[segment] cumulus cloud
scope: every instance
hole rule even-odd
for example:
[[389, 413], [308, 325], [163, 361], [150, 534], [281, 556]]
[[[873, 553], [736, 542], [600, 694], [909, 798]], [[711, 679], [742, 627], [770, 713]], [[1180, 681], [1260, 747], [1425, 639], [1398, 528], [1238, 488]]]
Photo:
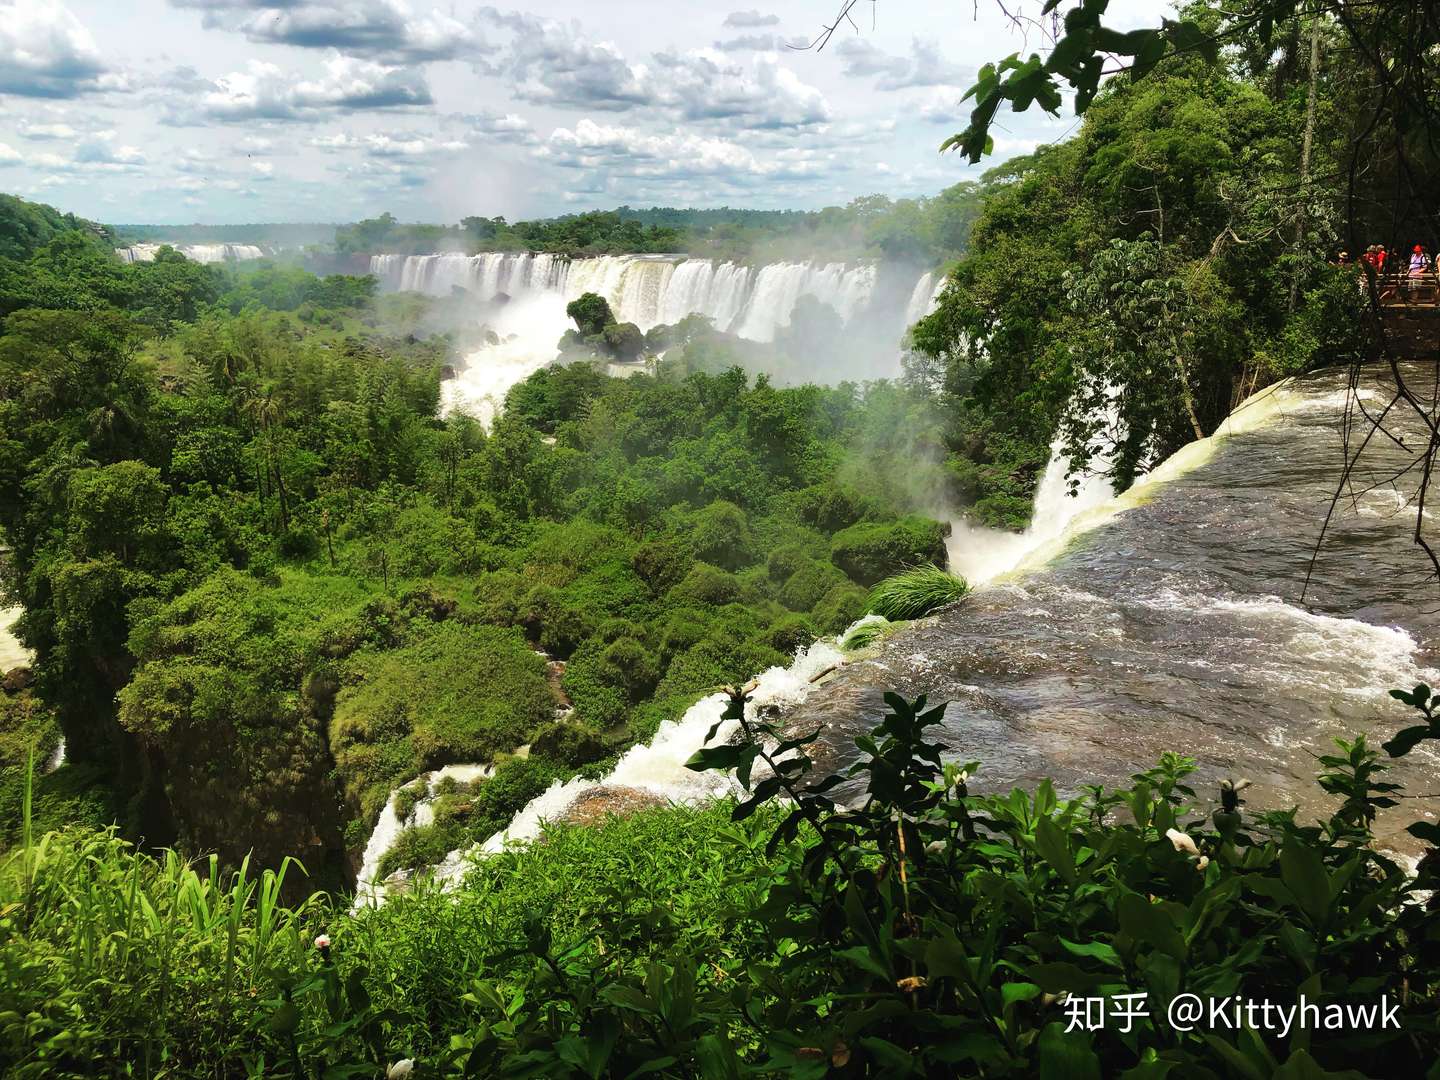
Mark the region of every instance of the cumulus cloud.
[[19, 127], [18, 132], [22, 138], [34, 141], [69, 140], [76, 138], [78, 134], [77, 130], [69, 124], [63, 123], [43, 123], [37, 124], [22, 120]]
[[747, 66], [712, 49], [656, 54], [656, 102], [676, 109], [687, 120], [724, 119], [741, 121], [743, 126], [762, 128], [803, 127], [824, 122], [831, 116], [828, 104], [819, 90], [803, 82], [796, 73], [769, 56], [757, 55]]
[[735, 11], [727, 15], [722, 25], [732, 28], [754, 28], [778, 25], [780, 21], [779, 16], [772, 14], [763, 14], [756, 10]]
[[54, 0], [0, 0], [0, 93], [43, 98], [70, 98], [107, 87], [114, 79], [107, 79], [107, 68], [89, 31], [68, 9]]
[[778, 51], [782, 46], [782, 41], [777, 35], [771, 34], [742, 35], [731, 39], [715, 42], [715, 48], [727, 52], [741, 52], [745, 51], [766, 52]]
[[6, 143], [0, 142], [0, 166], [10, 166], [22, 163], [24, 159], [19, 153]]
[[928, 89], [915, 103], [915, 112], [923, 120], [934, 123], [949, 123], [954, 124], [963, 122], [961, 104], [965, 91], [957, 86], [936, 86]]
[[550, 105], [568, 105], [610, 110], [623, 110], [648, 103], [651, 95], [646, 85], [649, 72], [643, 65], [631, 66], [615, 46], [607, 42], [593, 42], [584, 37], [578, 25], [517, 12], [506, 13], [487, 7], [480, 15], [514, 34], [510, 50], [502, 69], [511, 80], [513, 93], [521, 100]]
[[798, 127], [824, 122], [829, 116], [829, 107], [821, 92], [770, 56], [756, 55], [748, 65], [716, 49], [656, 52], [650, 64], [631, 63], [613, 43], [588, 40], [579, 25], [518, 13], [502, 13], [492, 8], [483, 10], [481, 15], [510, 31], [514, 37], [500, 70], [509, 77], [514, 95], [520, 100], [551, 106], [565, 106], [608, 111], [656, 108], [688, 121], [730, 120], [751, 128]]
[[485, 50], [485, 45], [472, 27], [435, 9], [426, 14], [415, 14], [403, 0], [351, 0], [347, 2], [294, 3], [285, 8], [273, 3], [238, 19], [232, 26], [254, 42], [312, 48], [335, 48], [352, 55], [411, 63], [462, 58]]
[[465, 149], [466, 145], [463, 141], [430, 139], [416, 133], [374, 133], [363, 135], [354, 135], [341, 132], [309, 139], [308, 145], [326, 152], [353, 150], [361, 151], [378, 158], [430, 157], [439, 154], [454, 152]]
[[138, 172], [146, 165], [146, 157], [139, 148], [128, 145], [114, 145], [113, 137], [103, 134], [77, 142], [69, 158], [47, 151], [21, 157], [17, 162], [33, 168], [49, 170], [58, 174]]
[[603, 171], [605, 175], [673, 180], [703, 177], [721, 177], [736, 181], [751, 178], [800, 177], [813, 175], [819, 170], [815, 162], [805, 159], [761, 158], [735, 141], [691, 133], [655, 134], [624, 126], [603, 125], [586, 118], [572, 128], [557, 128], [535, 155], [560, 167]]
[[529, 120], [514, 113], [496, 113], [488, 110], [477, 114], [457, 114], [446, 118], [450, 123], [460, 126], [466, 134], [476, 136], [483, 141], [519, 144], [536, 144], [539, 140]]
[[876, 88], [883, 91], [893, 91], [915, 87], [928, 87], [967, 82], [975, 73], [973, 69], [946, 61], [936, 42], [912, 39], [909, 56], [895, 56], [885, 52], [865, 38], [843, 38], [835, 47], [842, 60], [844, 75], [853, 78], [877, 77]]
[[186, 103], [171, 114], [172, 123], [193, 123], [206, 121], [315, 120], [328, 113], [405, 108], [432, 104], [432, 98], [422, 73], [337, 54], [325, 61], [324, 72], [318, 79], [298, 79], [276, 65], [252, 59], [244, 72], [233, 72], [212, 81], [193, 105]]

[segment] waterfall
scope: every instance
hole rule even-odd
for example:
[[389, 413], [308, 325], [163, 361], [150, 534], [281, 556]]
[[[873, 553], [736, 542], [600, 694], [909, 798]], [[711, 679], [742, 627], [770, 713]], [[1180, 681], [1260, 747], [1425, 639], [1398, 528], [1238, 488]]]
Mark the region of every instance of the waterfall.
[[[484, 765], [452, 765], [422, 775], [392, 792], [383, 808], [364, 850], [357, 880], [356, 907], [372, 902], [378, 903], [383, 897], [383, 883], [377, 880], [381, 861], [399, 836], [408, 827], [424, 827], [434, 822], [434, 805], [438, 795], [436, 788], [442, 780], [449, 778], [461, 783], [470, 783], [490, 776], [494, 768]], [[413, 809], [405, 822], [399, 818], [397, 803], [401, 790], [412, 789], [418, 794]]]
[[[737, 721], [720, 722], [729, 698], [723, 693], [714, 693], [698, 701], [677, 720], [663, 722], [650, 743], [630, 748], [607, 776], [595, 782], [581, 778], [556, 783], [520, 810], [507, 828], [479, 844], [449, 853], [435, 871], [436, 879], [452, 885], [458, 883], [474, 858], [538, 838], [545, 823], [560, 820], [581, 798], [608, 790], [638, 791], [668, 802], [696, 803], [737, 792], [733, 778], [722, 772], [694, 772], [684, 764], [704, 744], [711, 729], [720, 725], [711, 744], [723, 744], [739, 730]], [[761, 711], [801, 704], [822, 676], [844, 664], [847, 658], [837, 647], [844, 634], [800, 650], [790, 667], [772, 667], [756, 678], [746, 714], [755, 719]], [[395, 813], [396, 792], [392, 794], [366, 846], [355, 906], [384, 902], [384, 886], [374, 880], [381, 859], [404, 827]], [[467, 779], [488, 775], [483, 766], [453, 766], [409, 784], [431, 791], [440, 776], [468, 769]], [[433, 817], [424, 816], [433, 799], [427, 795], [417, 802], [413, 824], [427, 824]]]
[[[272, 253], [259, 246], [247, 244], [178, 244], [168, 245], [195, 262], [210, 264], [259, 259]], [[163, 245], [158, 243], [141, 243], [122, 248], [117, 248], [116, 252], [123, 263], [152, 262]]]
[[32, 662], [31, 654], [14, 635], [13, 628], [24, 611], [20, 606], [0, 609], [0, 676], [14, 667], [27, 666]]
[[671, 325], [690, 314], [706, 315], [720, 329], [758, 341], [770, 341], [790, 320], [799, 297], [811, 294], [847, 321], [866, 310], [876, 287], [877, 269], [874, 264], [794, 262], [768, 264], [756, 270], [736, 263], [667, 255], [616, 255], [578, 258], [532, 253], [486, 253], [471, 256], [454, 253], [421, 255], [378, 254], [371, 256], [370, 271], [388, 291], [414, 291], [444, 297], [459, 287], [485, 302], [503, 294], [513, 299], [547, 293], [570, 301], [589, 291], [605, 297], [619, 321], [632, 322], [645, 331], [661, 323]]
[[1262, 390], [1233, 411], [1212, 435], [1183, 447], [1161, 465], [1137, 477], [1125, 494], [1116, 495], [1107, 475], [1111, 461], [1109, 449], [1117, 440], [1118, 410], [1112, 399], [1106, 410], [1100, 434], [1092, 445], [1091, 469], [1078, 478], [1075, 494], [1070, 493], [1068, 474], [1072, 466], [1059, 433], [1051, 443], [1049, 459], [1035, 493], [1030, 524], [1024, 532], [1017, 533], [975, 525], [962, 518], [953, 521], [947, 548], [949, 566], [973, 585], [983, 584], [1056, 553], [1069, 539], [1135, 503], [1145, 491], [1192, 468], [1214, 452], [1219, 443], [1230, 436], [1255, 429], [1287, 405], [1295, 408], [1295, 398], [1283, 382]]

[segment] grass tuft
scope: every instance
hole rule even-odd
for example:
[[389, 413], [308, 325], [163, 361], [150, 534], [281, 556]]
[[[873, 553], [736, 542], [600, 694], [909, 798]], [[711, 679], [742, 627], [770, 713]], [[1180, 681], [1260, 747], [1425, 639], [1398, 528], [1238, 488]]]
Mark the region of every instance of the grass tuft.
[[969, 586], [963, 579], [933, 565], [925, 565], [901, 572], [879, 582], [871, 591], [867, 605], [867, 611], [893, 621], [919, 618], [941, 607], [959, 600], [969, 592]]

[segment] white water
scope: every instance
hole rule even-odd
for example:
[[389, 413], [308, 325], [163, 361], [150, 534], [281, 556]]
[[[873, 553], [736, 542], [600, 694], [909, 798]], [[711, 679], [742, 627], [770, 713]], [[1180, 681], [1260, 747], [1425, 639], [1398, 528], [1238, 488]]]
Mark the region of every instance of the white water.
[[[258, 246], [246, 244], [170, 244], [174, 249], [193, 261], [206, 264], [259, 259], [271, 253]], [[122, 262], [129, 263], [153, 261], [160, 248], [167, 245], [156, 243], [141, 243], [123, 248], [117, 248], [116, 252]]]
[[[723, 796], [737, 790], [731, 776], [718, 772], [696, 772], [685, 768], [685, 762], [705, 744], [708, 731], [719, 722], [728, 700], [724, 693], [715, 693], [697, 702], [678, 720], [663, 723], [649, 744], [632, 747], [619, 761], [613, 771], [598, 782], [580, 779], [556, 783], [524, 807], [505, 830], [470, 848], [452, 851], [435, 870], [435, 879], [452, 884], [458, 882], [475, 858], [538, 838], [546, 822], [559, 820], [582, 796], [608, 788], [636, 789], [668, 801], [692, 804]], [[821, 673], [845, 663], [838, 646], [839, 638], [820, 641], [800, 652], [788, 668], [773, 667], [757, 677], [748, 708], [751, 718], [766, 706], [789, 706], [802, 702]], [[374, 880], [381, 859], [406, 825], [397, 819], [393, 792], [365, 848], [355, 905], [384, 903], [385, 889]], [[442, 775], [462, 776], [460, 770], [469, 770], [468, 779], [489, 775], [486, 766], [453, 766], [428, 775], [427, 789]], [[710, 744], [721, 745], [734, 735], [739, 723], [726, 720]], [[421, 800], [409, 824], [424, 824], [433, 818], [424, 816], [430, 800]]]
[[[753, 268], [734, 263], [666, 255], [624, 255], [574, 259], [541, 253], [428, 254], [422, 255], [379, 254], [371, 257], [370, 270], [387, 290], [413, 291], [444, 298], [459, 290], [473, 298], [503, 342], [468, 353], [455, 379], [442, 386], [442, 413], [462, 410], [490, 424], [510, 387], [557, 359], [559, 337], [573, 325], [564, 310], [570, 301], [589, 291], [604, 296], [620, 321], [633, 322], [643, 330], [676, 323], [692, 313], [709, 317], [717, 328], [754, 341], [769, 342], [790, 322], [801, 297], [812, 296], [855, 329], [881, 327], [883, 340], [899, 342], [911, 322], [934, 309], [944, 275], [922, 274], [908, 294], [894, 296], [877, 289], [878, 267], [868, 263], [784, 262]], [[816, 356], [814, 378], [823, 382], [827, 363], [839, 378], [857, 378], [857, 369], [843, 357]], [[885, 355], [860, 364], [861, 378], [899, 374], [888, 348]]]
[[15, 636], [12, 629], [22, 613], [23, 609], [18, 606], [9, 608], [0, 609], [0, 675], [13, 668], [30, 664], [32, 660], [31, 655]]
[[[489, 776], [493, 770], [492, 766], [463, 764], [450, 766], [424, 774], [392, 792], [375, 825], [362, 856], [362, 865], [357, 878], [356, 906], [384, 901], [384, 883], [377, 880], [381, 861], [399, 836], [407, 827], [430, 825], [434, 819], [435, 788], [442, 779], [452, 778], [461, 783], [469, 783]], [[410, 817], [403, 822], [399, 818], [396, 805], [400, 791], [407, 789], [421, 791]]]
[[[1074, 495], [1070, 494], [1070, 458], [1064, 452], [1062, 436], [1057, 435], [1051, 446], [1049, 459], [1036, 490], [1030, 524], [1023, 533], [1015, 533], [973, 524], [963, 518], [953, 521], [947, 548], [950, 568], [973, 586], [986, 583], [1014, 569], [1032, 552], [1056, 541], [1063, 536], [1076, 518], [1109, 502], [1114, 498], [1114, 491], [1104, 471], [1110, 459], [1099, 449], [1093, 462], [1100, 468], [1078, 477]], [[1112, 413], [1108, 427], [1113, 427], [1115, 421]]]
[[[717, 329], [758, 341], [769, 341], [789, 322], [800, 296], [811, 295], [849, 321], [866, 309], [876, 288], [877, 268], [871, 263], [774, 262], [755, 269], [735, 263], [666, 255], [620, 255], [570, 259], [560, 256], [526, 253], [487, 253], [471, 256], [453, 253], [425, 255], [374, 254], [369, 268], [385, 288], [443, 296], [460, 287], [486, 302], [502, 294], [514, 299], [539, 293], [555, 294], [567, 302], [589, 291], [605, 296], [619, 321], [632, 322], [645, 331], [658, 324], [673, 324], [690, 313], [712, 318]], [[562, 306], [556, 337], [567, 325]]]

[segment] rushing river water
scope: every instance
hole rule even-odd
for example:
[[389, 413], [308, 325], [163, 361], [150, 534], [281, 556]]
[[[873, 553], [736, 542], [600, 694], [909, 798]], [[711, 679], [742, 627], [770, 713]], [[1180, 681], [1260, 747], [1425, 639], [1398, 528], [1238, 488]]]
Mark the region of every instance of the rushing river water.
[[22, 613], [22, 609], [18, 607], [0, 608], [0, 674], [18, 666], [28, 664], [31, 658], [29, 653], [14, 636], [13, 627]]
[[[1198, 758], [1205, 782], [1227, 776], [1253, 779], [1250, 804], [1318, 809], [1329, 803], [1313, 782], [1317, 754], [1331, 750], [1333, 737], [1369, 731], [1376, 746], [1409, 717], [1386, 691], [1440, 678], [1440, 595], [1412, 538], [1415, 516], [1404, 480], [1341, 503], [1302, 602], [1307, 566], [1341, 468], [1344, 379], [1324, 373], [1270, 396], [1259, 422], [1221, 442], [1189, 471], [1162, 467], [1159, 479], [1095, 514], [1111, 517], [1079, 537], [1044, 566], [1006, 575], [925, 623], [893, 636], [872, 658], [846, 666], [794, 713], [797, 726], [825, 723], [824, 747], [841, 759], [851, 738], [878, 721], [887, 689], [948, 703], [942, 737], [953, 755], [983, 762], [980, 786], [991, 789], [1051, 777], [1071, 792], [1088, 783], [1120, 784], [1170, 749]], [[1359, 490], [1399, 470], [1412, 456], [1384, 438], [1368, 446], [1353, 485]], [[1436, 755], [1422, 748], [1398, 772], [1414, 792], [1440, 792]], [[1431, 816], [1440, 799], [1408, 800], [1404, 810]], [[1369, 400], [1389, 400], [1383, 384], [1361, 388]], [[1382, 833], [1404, 824], [1398, 811]]]

